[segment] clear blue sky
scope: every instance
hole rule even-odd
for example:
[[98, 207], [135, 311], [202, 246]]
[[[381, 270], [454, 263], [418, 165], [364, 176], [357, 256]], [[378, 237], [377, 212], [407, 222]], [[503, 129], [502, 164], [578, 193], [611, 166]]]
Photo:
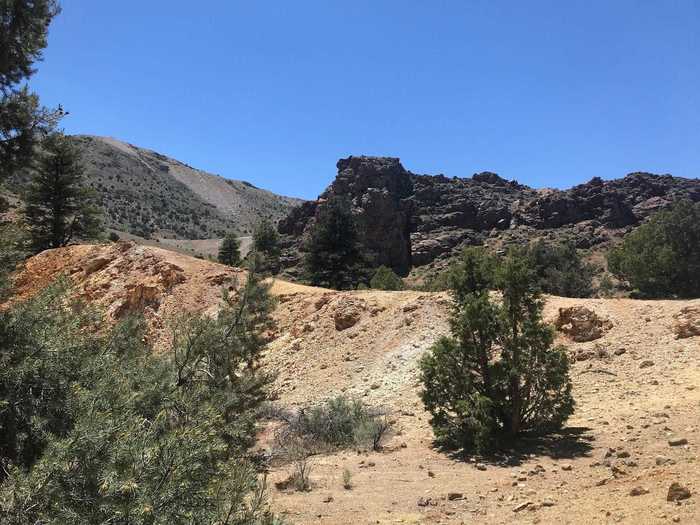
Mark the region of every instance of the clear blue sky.
[[61, 104], [72, 113], [63, 123], [67, 132], [112, 136], [153, 149], [210, 172], [245, 180], [280, 193], [313, 198], [333, 180], [337, 158], [361, 154], [398, 156], [411, 172], [465, 177], [486, 169], [533, 186], [567, 187], [594, 177], [613, 178], [638, 170], [700, 177], [700, 2], [695, 0], [501, 1], [335, 0], [304, 1], [62, 0], [63, 12], [53, 23], [45, 59], [32, 83], [46, 104]]

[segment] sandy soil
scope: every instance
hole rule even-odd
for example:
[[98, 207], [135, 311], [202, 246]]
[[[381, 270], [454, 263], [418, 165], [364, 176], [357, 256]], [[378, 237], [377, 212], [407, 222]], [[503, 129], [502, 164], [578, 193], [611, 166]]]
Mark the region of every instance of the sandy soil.
[[[412, 292], [337, 292], [278, 281], [271, 288], [280, 302], [275, 314], [277, 326], [266, 356], [267, 363], [280, 372], [275, 386], [281, 404], [288, 407], [307, 405], [343, 392], [389, 408], [395, 431], [380, 452], [367, 454], [350, 451], [313, 458], [312, 491], [303, 493], [278, 491], [273, 483], [287, 478], [289, 467], [274, 468], [269, 476], [272, 506], [296, 524], [397, 523], [700, 523], [700, 464], [700, 336], [676, 339], [672, 328], [674, 317], [683, 307], [700, 307], [700, 301], [644, 301], [625, 299], [575, 299], [547, 297], [545, 316], [552, 321], [560, 308], [581, 304], [613, 324], [598, 340], [576, 343], [559, 334], [559, 339], [578, 360], [571, 366], [577, 410], [561, 434], [521, 445], [497, 458], [456, 458], [433, 448], [428, 418], [418, 397], [417, 361], [436, 339], [448, 332], [449, 298], [444, 294]], [[168, 321], [183, 311], [215, 311], [220, 303], [221, 287], [245, 276], [242, 271], [152, 247], [119, 244], [104, 246], [77, 246], [43, 253], [31, 260], [17, 282], [21, 296], [28, 296], [63, 272], [72, 276], [77, 294], [104, 306], [113, 317], [122, 308], [143, 298], [159, 349], [167, 348]], [[678, 482], [691, 490], [691, 497], [677, 504], [665, 501], [670, 483]], [[342, 471], [346, 468], [352, 472], [352, 490], [342, 488]], [[676, 438], [685, 438], [686, 444], [669, 445]]]

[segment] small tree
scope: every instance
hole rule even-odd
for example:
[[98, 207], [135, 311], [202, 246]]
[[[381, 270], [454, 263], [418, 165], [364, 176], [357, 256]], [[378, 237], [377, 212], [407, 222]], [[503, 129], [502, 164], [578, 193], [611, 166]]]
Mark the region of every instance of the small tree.
[[358, 282], [362, 281], [366, 272], [365, 265], [360, 249], [357, 227], [348, 201], [339, 197], [334, 197], [320, 206], [315, 222], [306, 246], [307, 253], [304, 262], [307, 277], [311, 284], [337, 289], [354, 289]]
[[[536, 278], [523, 251], [510, 253], [493, 274], [491, 264], [486, 264], [483, 249], [466, 250], [461, 263], [462, 270], [453, 274], [453, 294], [455, 309], [451, 321], [452, 337], [442, 337], [421, 361], [422, 399], [432, 417], [431, 421], [437, 440], [444, 445], [470, 450], [483, 451], [495, 446], [500, 440], [514, 438], [526, 431], [542, 432], [559, 428], [573, 412], [568, 358], [563, 347], [553, 347], [553, 332], [541, 321], [542, 304], [535, 286]], [[486, 286], [492, 280], [503, 297], [495, 302]]]
[[647, 222], [628, 234], [620, 245], [612, 249], [608, 255], [608, 265], [611, 273], [644, 295], [655, 297], [673, 296], [684, 297], [700, 297], [700, 203], [693, 203], [686, 200], [678, 203], [670, 209], [657, 213]]
[[374, 289], [391, 291], [402, 290], [405, 288], [403, 281], [392, 269], [382, 265], [375, 272], [370, 282], [370, 287]]
[[47, 138], [43, 144], [43, 151], [40, 156], [36, 171], [29, 185], [25, 196], [24, 221], [27, 226], [32, 251], [37, 252], [47, 249], [65, 246], [77, 239], [87, 240], [99, 238], [102, 232], [101, 213], [94, 202], [94, 193], [84, 186], [82, 165], [79, 152], [66, 136], [56, 133]]
[[228, 233], [223, 239], [220, 245], [218, 255], [218, 262], [230, 266], [236, 266], [241, 263], [240, 246], [240, 242], [234, 233]]
[[260, 270], [265, 272], [278, 273], [280, 264], [280, 240], [278, 232], [270, 221], [266, 220], [262, 220], [256, 227], [253, 234], [253, 250], [262, 256]]

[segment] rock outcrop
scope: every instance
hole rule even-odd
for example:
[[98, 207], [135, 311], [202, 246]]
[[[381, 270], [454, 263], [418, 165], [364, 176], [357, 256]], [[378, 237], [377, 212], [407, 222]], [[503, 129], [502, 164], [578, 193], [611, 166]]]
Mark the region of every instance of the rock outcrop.
[[406, 199], [413, 194], [413, 182], [411, 176], [396, 158], [362, 157], [350, 157], [337, 162], [338, 174], [336, 180], [315, 202], [307, 202], [296, 208], [279, 225], [279, 232], [293, 238], [281, 261], [288, 267], [299, 263], [298, 250], [316, 219], [318, 210], [331, 198], [341, 196], [350, 200], [357, 223], [364, 250], [364, 254], [373, 266], [386, 265], [401, 275], [406, 275], [411, 267], [410, 219], [412, 215], [411, 203]]
[[514, 243], [521, 244], [535, 238], [574, 241], [579, 248], [591, 248], [623, 235], [654, 213], [683, 198], [700, 202], [700, 180], [645, 173], [632, 173], [621, 179], [605, 181], [598, 177], [567, 190], [533, 189], [490, 172], [477, 173], [470, 178], [418, 175], [406, 171], [397, 158], [379, 157], [351, 157], [337, 161], [338, 176], [317, 201], [307, 202], [292, 210], [279, 226], [287, 247], [282, 262], [291, 276], [299, 263], [304, 241], [324, 201], [335, 196], [343, 196], [351, 200], [365, 250], [374, 266], [385, 264], [404, 276], [412, 267], [440, 264], [466, 246], [486, 244], [498, 249]]

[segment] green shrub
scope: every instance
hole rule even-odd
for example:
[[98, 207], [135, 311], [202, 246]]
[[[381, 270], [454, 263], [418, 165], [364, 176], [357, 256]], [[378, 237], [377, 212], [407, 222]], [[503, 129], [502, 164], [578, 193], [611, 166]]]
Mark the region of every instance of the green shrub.
[[[512, 439], [527, 431], [542, 432], [560, 428], [573, 411], [568, 357], [563, 347], [553, 347], [553, 332], [542, 320], [542, 302], [537, 291], [537, 278], [525, 250], [512, 251], [494, 270], [493, 261], [482, 249], [472, 249], [465, 253], [459, 266], [452, 274], [452, 291], [456, 306], [451, 321], [452, 337], [442, 337], [421, 360], [422, 401], [431, 415], [431, 422], [437, 441], [443, 445], [470, 451], [484, 451], [496, 446], [505, 439]], [[501, 301], [496, 301], [489, 293], [489, 283], [501, 292]]]
[[449, 285], [448, 281], [449, 273], [448, 271], [443, 271], [438, 273], [429, 275], [424, 279], [423, 283], [417, 286], [416, 289], [420, 291], [433, 292], [443, 292], [449, 290]]
[[287, 423], [278, 434], [277, 441], [280, 449], [284, 450], [290, 442], [297, 446], [301, 443], [308, 451], [317, 452], [354, 447], [369, 450], [380, 450], [382, 439], [386, 437], [391, 427], [383, 411], [366, 406], [362, 401], [339, 396], [316, 406], [302, 410], [286, 418]]
[[528, 247], [527, 255], [531, 259], [530, 263], [537, 277], [537, 284], [542, 292], [549, 294], [567, 297], [589, 297], [592, 293], [592, 278], [595, 271], [591, 265], [583, 262], [574, 244], [570, 243], [561, 243], [549, 244], [540, 239]]
[[353, 485], [352, 484], [352, 474], [350, 470], [346, 468], [343, 471], [343, 488], [346, 490], [351, 490]]
[[[572, 243], [550, 244], [540, 240], [529, 245], [524, 252], [535, 275], [535, 285], [544, 293], [568, 297], [589, 297], [592, 292], [592, 278], [594, 271], [592, 266], [583, 261]], [[472, 275], [471, 279], [480, 278], [483, 286], [493, 288], [494, 269], [499, 263], [499, 258], [490, 254], [485, 247], [467, 247], [448, 269], [432, 277], [423, 287], [426, 291], [441, 291], [452, 290], [460, 296], [463, 294], [456, 288], [469, 284], [469, 280], [464, 273]], [[474, 266], [481, 265], [480, 269]]]
[[374, 275], [370, 281], [370, 287], [374, 289], [392, 291], [403, 290], [405, 287], [401, 278], [391, 269], [382, 265], [375, 271]]
[[682, 200], [670, 209], [658, 213], [626, 236], [621, 244], [610, 251], [608, 255], [608, 266], [612, 274], [626, 282], [641, 295], [652, 297], [700, 297], [700, 204]]

